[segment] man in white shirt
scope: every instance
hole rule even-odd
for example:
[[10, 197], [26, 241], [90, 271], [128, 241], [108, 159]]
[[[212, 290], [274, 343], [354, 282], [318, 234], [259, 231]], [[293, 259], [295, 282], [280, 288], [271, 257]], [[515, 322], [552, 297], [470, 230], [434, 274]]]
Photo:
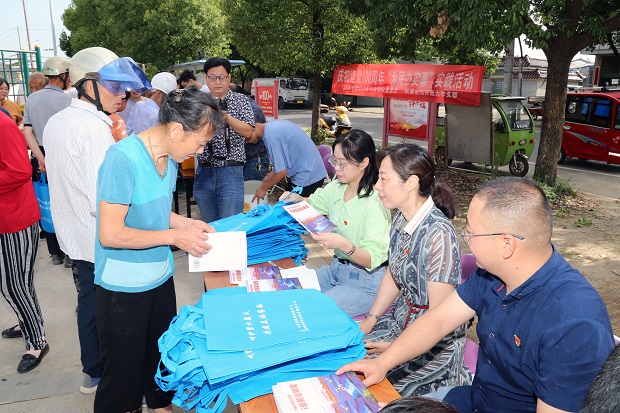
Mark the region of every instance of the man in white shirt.
[[126, 126], [127, 134], [130, 135], [134, 133], [138, 134], [154, 126], [158, 123], [159, 109], [171, 91], [176, 90], [176, 79], [174, 75], [166, 72], [155, 74], [151, 81], [152, 89], [154, 93], [152, 97], [141, 102], [136, 103], [132, 111]]
[[73, 56], [70, 62], [70, 75], [81, 98], [73, 100], [70, 106], [50, 118], [43, 135], [43, 141], [46, 148], [46, 165], [50, 187], [50, 202], [54, 223], [58, 225], [57, 234], [60, 245], [72, 258], [79, 278], [80, 288], [78, 296], [78, 328], [84, 377], [80, 392], [88, 394], [96, 391], [102, 372], [99, 360], [99, 346], [95, 316], [95, 302], [94, 265], [96, 222], [96, 194], [98, 170], [109, 147], [114, 143], [110, 127], [112, 122], [107, 113], [117, 112], [126, 91], [145, 89], [151, 86], [141, 70], [128, 58], [120, 58], [106, 48], [94, 47], [81, 50]]

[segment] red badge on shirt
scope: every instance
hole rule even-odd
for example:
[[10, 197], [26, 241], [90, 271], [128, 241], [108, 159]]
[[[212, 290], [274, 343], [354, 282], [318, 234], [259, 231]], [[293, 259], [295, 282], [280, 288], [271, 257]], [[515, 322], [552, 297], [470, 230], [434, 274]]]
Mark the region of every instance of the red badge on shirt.
[[521, 341], [519, 337], [516, 335], [514, 335], [515, 344], [518, 346], [522, 345], [521, 344]]

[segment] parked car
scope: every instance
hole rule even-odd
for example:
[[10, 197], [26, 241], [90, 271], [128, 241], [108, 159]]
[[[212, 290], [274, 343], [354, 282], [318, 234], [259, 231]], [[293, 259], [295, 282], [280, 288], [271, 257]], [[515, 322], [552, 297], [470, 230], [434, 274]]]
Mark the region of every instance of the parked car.
[[582, 91], [568, 93], [565, 111], [565, 118], [559, 163], [563, 163], [566, 158], [576, 158], [583, 161], [590, 160], [602, 161], [612, 164], [620, 164], [620, 91], [608, 91], [604, 92], [590, 91], [591, 92]]
[[536, 104], [533, 106], [527, 108], [535, 121], [539, 116], [542, 117], [544, 113], [544, 111], [542, 103], [540, 104]]

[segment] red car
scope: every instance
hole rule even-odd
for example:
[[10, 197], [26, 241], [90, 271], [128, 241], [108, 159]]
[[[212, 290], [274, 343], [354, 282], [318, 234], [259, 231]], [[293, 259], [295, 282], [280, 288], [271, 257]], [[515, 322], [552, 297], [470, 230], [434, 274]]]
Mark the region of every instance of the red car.
[[542, 117], [544, 112], [542, 104], [540, 105], [536, 105], [528, 108], [529, 111], [535, 121], [540, 115]]

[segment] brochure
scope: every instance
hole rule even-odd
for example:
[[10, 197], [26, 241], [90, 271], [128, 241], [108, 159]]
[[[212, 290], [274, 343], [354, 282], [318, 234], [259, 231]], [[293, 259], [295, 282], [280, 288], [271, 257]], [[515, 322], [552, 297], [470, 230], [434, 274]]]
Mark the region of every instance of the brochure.
[[322, 215], [307, 202], [305, 201], [300, 202], [282, 206], [286, 211], [305, 228], [312, 233], [319, 233], [330, 232], [337, 227], [326, 217]]
[[188, 254], [188, 268], [190, 272], [221, 271], [239, 270], [247, 268], [247, 245], [246, 232], [241, 231], [231, 232], [221, 232], [209, 233], [207, 243], [212, 247], [209, 252], [200, 257], [195, 257]]
[[331, 374], [324, 376], [310, 378], [279, 383], [273, 386], [273, 393], [279, 413], [308, 412], [342, 413], [347, 412], [375, 413], [379, 411], [379, 406], [377, 401], [355, 373], [350, 372], [340, 375]]

